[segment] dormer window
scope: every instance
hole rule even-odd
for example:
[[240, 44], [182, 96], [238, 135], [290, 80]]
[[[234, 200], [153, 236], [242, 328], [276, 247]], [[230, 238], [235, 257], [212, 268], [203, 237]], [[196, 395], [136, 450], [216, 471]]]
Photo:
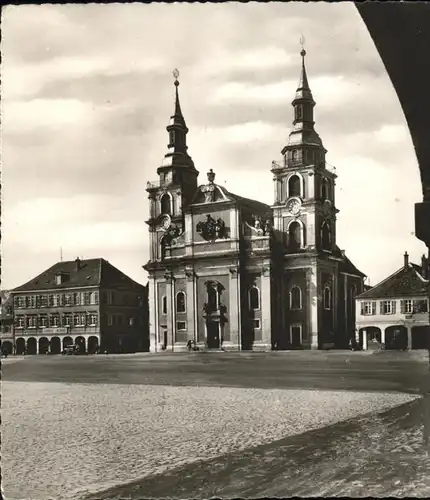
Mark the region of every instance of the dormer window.
[[55, 275], [55, 281], [56, 285], [60, 285], [67, 281], [67, 280], [69, 277], [70, 276], [66, 273], [60, 272]]

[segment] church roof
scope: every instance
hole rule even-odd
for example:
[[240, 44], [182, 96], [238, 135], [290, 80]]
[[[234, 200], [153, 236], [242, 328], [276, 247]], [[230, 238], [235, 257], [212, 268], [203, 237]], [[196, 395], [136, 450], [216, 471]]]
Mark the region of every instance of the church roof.
[[[214, 183], [215, 174], [211, 168], [207, 174], [208, 178], [208, 184], [202, 185], [199, 186], [193, 200], [192, 205], [198, 203], [210, 203], [224, 201], [233, 201], [240, 205], [251, 209], [259, 213], [268, 213], [270, 210], [270, 206], [258, 201], [240, 196], [229, 191], [226, 188]], [[211, 193], [209, 197], [206, 200], [205, 193]]]
[[361, 294], [356, 298], [363, 299], [372, 299], [387, 298], [406, 297], [427, 296], [428, 294], [429, 281], [425, 280], [422, 275], [422, 270], [420, 266], [409, 262], [408, 265], [404, 266], [393, 274], [370, 289]]
[[366, 277], [366, 275], [358, 269], [346, 255], [343, 251], [342, 256], [342, 261], [340, 265], [340, 272], [346, 273], [348, 274], [357, 275], [362, 277]]
[[[134, 281], [106, 260], [101, 258], [83, 260], [77, 259], [73, 261], [64, 261], [58, 262], [28, 282], [12, 290], [12, 292], [76, 288], [95, 286], [109, 286], [125, 284], [132, 287], [141, 288], [144, 286]], [[62, 274], [67, 278], [60, 284], [56, 285], [56, 275]]]
[[341, 250], [337, 245], [334, 252], [333, 251], [334, 256], [342, 259], [339, 267], [339, 271], [345, 273], [357, 276], [366, 277], [366, 275], [358, 269], [346, 255], [345, 251]]
[[227, 194], [227, 196], [238, 202], [238, 204], [243, 205], [245, 205], [258, 211], [259, 212], [266, 212], [270, 211], [270, 206], [256, 200], [251, 199], [243, 197], [225, 190]]

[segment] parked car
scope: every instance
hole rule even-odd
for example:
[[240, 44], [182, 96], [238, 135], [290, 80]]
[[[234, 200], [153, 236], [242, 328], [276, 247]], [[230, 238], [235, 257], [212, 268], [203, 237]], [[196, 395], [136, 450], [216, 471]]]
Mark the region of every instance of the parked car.
[[70, 355], [79, 354], [79, 347], [75, 345], [69, 345], [64, 348], [62, 352], [62, 355]]

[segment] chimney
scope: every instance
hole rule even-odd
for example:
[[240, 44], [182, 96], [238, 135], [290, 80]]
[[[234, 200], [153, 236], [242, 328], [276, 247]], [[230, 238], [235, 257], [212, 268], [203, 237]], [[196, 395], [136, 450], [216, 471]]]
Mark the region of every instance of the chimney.
[[409, 256], [407, 252], [405, 250], [404, 259], [404, 268], [407, 269], [409, 265]]
[[79, 271], [81, 267], [81, 261], [78, 256], [75, 261], [76, 272], [77, 271]]

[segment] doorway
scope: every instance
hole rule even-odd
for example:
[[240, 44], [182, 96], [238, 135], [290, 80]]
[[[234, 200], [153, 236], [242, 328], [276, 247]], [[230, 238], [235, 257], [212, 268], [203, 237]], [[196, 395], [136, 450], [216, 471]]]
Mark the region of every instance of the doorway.
[[216, 349], [220, 348], [219, 324], [218, 322], [211, 321], [207, 321], [207, 344], [209, 349]]
[[294, 349], [300, 348], [302, 344], [302, 333], [300, 324], [295, 326], [291, 326], [290, 335], [290, 340], [291, 348]]

